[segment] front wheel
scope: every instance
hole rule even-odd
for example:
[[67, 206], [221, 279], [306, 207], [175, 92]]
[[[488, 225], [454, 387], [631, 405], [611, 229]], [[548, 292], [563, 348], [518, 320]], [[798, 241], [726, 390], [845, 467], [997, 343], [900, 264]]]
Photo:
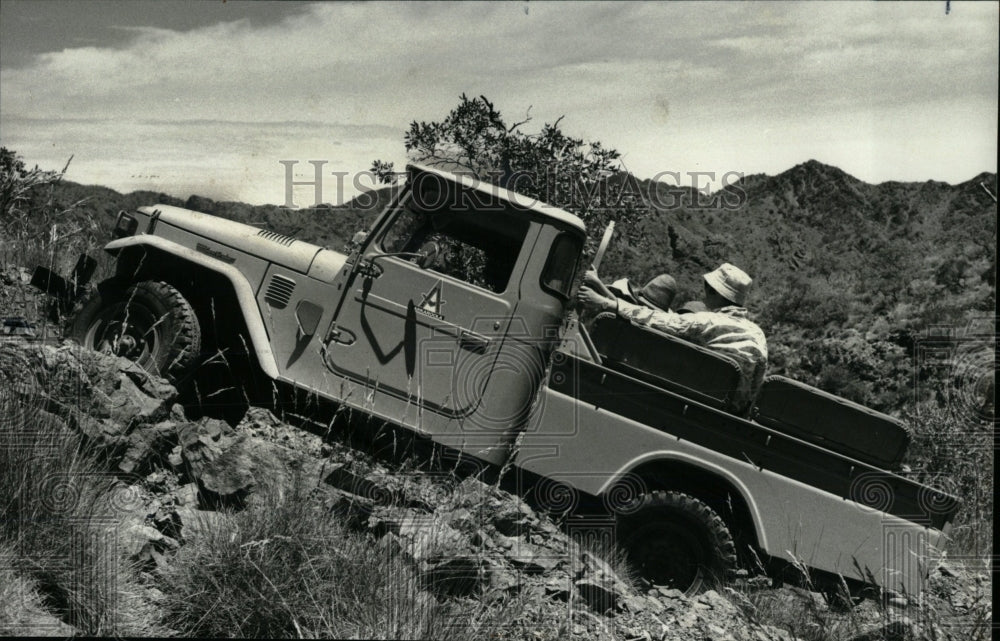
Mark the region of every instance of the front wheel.
[[641, 581], [650, 587], [657, 586], [677, 589], [689, 595], [703, 591], [714, 585], [731, 581], [735, 575], [737, 561], [735, 543], [727, 526], [714, 510], [700, 500], [679, 492], [656, 491], [642, 496], [618, 521], [618, 538]]
[[68, 335], [85, 347], [96, 351], [122, 356], [134, 361], [149, 372], [162, 376], [175, 384], [192, 369], [200, 355], [201, 333], [197, 318], [191, 304], [172, 286], [162, 281], [142, 281], [124, 288], [112, 279], [100, 284], [96, 292], [87, 300], [71, 322]]

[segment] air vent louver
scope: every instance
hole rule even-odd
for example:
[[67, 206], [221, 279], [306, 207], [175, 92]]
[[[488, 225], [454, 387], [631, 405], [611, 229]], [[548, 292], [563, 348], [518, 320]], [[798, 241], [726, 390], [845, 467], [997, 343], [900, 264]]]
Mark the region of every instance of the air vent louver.
[[258, 232], [257, 236], [272, 241], [285, 246], [289, 246], [296, 240], [292, 238], [272, 231], [262, 229]]
[[284, 309], [288, 304], [294, 291], [296, 285], [295, 281], [286, 277], [278, 275], [273, 275], [267, 289], [264, 297], [266, 302], [276, 309]]

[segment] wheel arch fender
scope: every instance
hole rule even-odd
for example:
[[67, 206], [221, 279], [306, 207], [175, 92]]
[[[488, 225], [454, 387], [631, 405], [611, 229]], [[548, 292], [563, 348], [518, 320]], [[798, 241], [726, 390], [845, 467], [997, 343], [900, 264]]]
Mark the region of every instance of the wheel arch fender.
[[[741, 479], [723, 467], [700, 458], [681, 452], [657, 451], [635, 458], [610, 477], [598, 492], [613, 511], [616, 503], [623, 503], [638, 492], [660, 489], [681, 491], [706, 502], [714, 508], [718, 498], [717, 492], [727, 492], [732, 498], [733, 515], [738, 521], [735, 525], [754, 535], [756, 548], [768, 550], [767, 535], [758, 506], [751, 493]], [[614, 494], [618, 488], [625, 488], [616, 499]]]
[[252, 287], [243, 274], [233, 266], [168, 240], [156, 236], [139, 235], [114, 240], [105, 246], [105, 251], [120, 260], [135, 252], [144, 251], [169, 256], [194, 266], [217, 274], [225, 278], [233, 288], [233, 292], [241, 311], [257, 361], [261, 369], [269, 378], [276, 379], [279, 374], [276, 362]]

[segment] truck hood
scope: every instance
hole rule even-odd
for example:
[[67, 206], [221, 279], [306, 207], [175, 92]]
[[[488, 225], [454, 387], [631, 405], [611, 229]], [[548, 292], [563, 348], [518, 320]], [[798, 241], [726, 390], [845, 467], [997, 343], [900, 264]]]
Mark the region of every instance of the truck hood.
[[158, 224], [168, 224], [263, 259], [302, 273], [309, 273], [314, 264], [322, 278], [338, 271], [346, 261], [346, 255], [274, 232], [184, 208], [158, 204], [139, 208], [139, 213], [150, 216], [159, 211]]

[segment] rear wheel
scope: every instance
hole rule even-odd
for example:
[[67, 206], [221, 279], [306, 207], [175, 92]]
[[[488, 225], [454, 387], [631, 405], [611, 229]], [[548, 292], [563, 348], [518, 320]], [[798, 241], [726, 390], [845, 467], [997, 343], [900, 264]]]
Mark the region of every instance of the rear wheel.
[[688, 594], [695, 594], [716, 585], [734, 580], [737, 563], [736, 550], [733, 538], [727, 526], [714, 510], [699, 500], [679, 492], [656, 491], [642, 496], [618, 521], [619, 542], [624, 548], [640, 580], [650, 587], [657, 586], [677, 589]]
[[200, 356], [201, 336], [200, 327], [192, 306], [173, 286], [161, 281], [143, 281], [124, 287], [113, 280], [100, 283], [96, 292], [87, 300], [71, 322], [68, 334], [87, 348], [124, 357], [134, 361], [149, 372], [162, 376], [175, 383], [191, 371]]

